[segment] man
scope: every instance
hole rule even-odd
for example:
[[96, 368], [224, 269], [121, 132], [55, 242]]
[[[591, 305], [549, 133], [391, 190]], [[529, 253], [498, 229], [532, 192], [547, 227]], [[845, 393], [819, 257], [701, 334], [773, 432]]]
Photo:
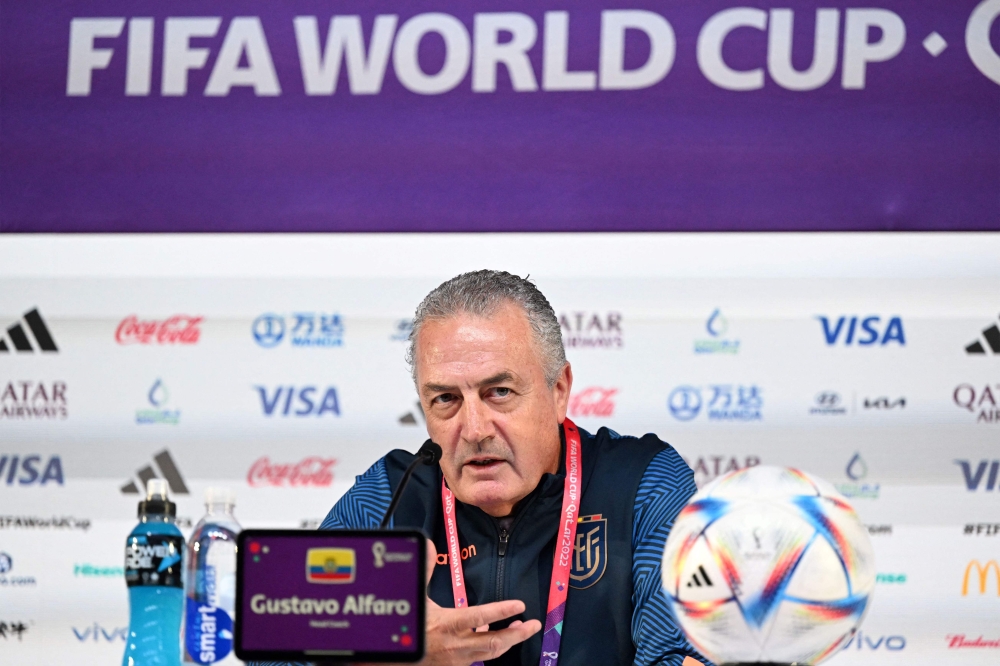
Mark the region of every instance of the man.
[[[491, 664], [535, 666], [544, 652], [549, 665], [693, 664], [696, 653], [675, 625], [662, 590], [660, 564], [664, 544], [674, 518], [695, 490], [692, 472], [673, 449], [652, 435], [625, 438], [603, 427], [595, 436], [573, 427], [566, 418], [573, 377], [563, 349], [560, 326], [548, 301], [529, 281], [505, 272], [483, 270], [457, 276], [432, 291], [416, 310], [408, 357], [430, 436], [444, 450], [439, 467], [420, 466], [405, 489], [393, 525], [420, 528], [432, 538], [437, 561], [428, 588], [426, 665], [464, 666], [489, 659]], [[321, 527], [327, 529], [377, 527], [413, 454], [397, 450], [377, 461], [335, 505]], [[464, 578], [464, 587], [453, 586], [456, 574]], [[557, 542], [565, 556], [554, 560]], [[449, 533], [459, 542], [449, 548]]]

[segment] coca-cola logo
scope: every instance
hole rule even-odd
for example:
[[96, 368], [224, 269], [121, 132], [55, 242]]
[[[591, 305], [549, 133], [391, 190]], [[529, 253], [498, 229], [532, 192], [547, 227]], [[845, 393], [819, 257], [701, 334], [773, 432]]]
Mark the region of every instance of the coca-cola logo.
[[200, 325], [204, 318], [200, 316], [175, 315], [162, 320], [141, 320], [135, 315], [130, 315], [121, 321], [115, 332], [115, 339], [120, 344], [194, 344], [198, 342], [200, 337]]
[[618, 393], [618, 389], [614, 388], [590, 387], [571, 397], [569, 410], [572, 417], [587, 417], [591, 416], [602, 417], [611, 417], [616, 403], [611, 399]]
[[332, 484], [334, 477], [333, 468], [338, 461], [334, 458], [324, 458], [316, 456], [308, 457], [297, 463], [272, 463], [268, 457], [264, 456], [255, 461], [248, 472], [247, 481], [251, 487], [327, 487]]

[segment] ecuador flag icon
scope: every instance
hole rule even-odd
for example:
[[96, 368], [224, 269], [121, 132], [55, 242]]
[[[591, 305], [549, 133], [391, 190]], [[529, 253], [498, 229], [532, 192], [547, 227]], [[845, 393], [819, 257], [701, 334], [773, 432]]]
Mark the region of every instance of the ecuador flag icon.
[[355, 549], [343, 548], [312, 548], [307, 550], [306, 565], [306, 578], [308, 582], [315, 583], [332, 584], [353, 583], [355, 579]]

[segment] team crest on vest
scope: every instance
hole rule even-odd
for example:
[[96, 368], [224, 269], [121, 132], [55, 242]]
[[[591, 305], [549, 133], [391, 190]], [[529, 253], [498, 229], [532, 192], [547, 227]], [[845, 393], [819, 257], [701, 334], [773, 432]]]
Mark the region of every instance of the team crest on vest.
[[579, 517], [570, 573], [570, 587], [577, 589], [585, 589], [591, 587], [600, 580], [606, 570], [607, 558], [607, 520], [603, 518], [601, 514]]

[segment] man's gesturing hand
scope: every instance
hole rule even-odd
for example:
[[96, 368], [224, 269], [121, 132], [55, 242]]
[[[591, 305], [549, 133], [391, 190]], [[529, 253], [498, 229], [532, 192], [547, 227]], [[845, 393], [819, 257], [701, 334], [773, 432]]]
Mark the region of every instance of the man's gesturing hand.
[[[541, 630], [542, 626], [538, 620], [514, 621], [505, 630], [489, 631], [488, 624], [525, 612], [525, 605], [521, 601], [511, 600], [458, 609], [440, 607], [428, 596], [426, 610], [426, 625], [425, 658], [418, 663], [422, 666], [469, 666], [475, 662], [496, 658]], [[426, 577], [429, 585], [436, 566], [437, 552], [432, 541], [427, 540], [427, 566]]]
[[[538, 620], [514, 621], [508, 628], [496, 631], [488, 631], [488, 625], [524, 612], [526, 606], [521, 601], [511, 600], [458, 609], [443, 608], [428, 597], [426, 611], [426, 648], [425, 657], [420, 663], [425, 666], [468, 666], [475, 662], [496, 658], [541, 630], [542, 626]], [[427, 580], [429, 585], [437, 559], [437, 553], [433, 542], [428, 540]]]

